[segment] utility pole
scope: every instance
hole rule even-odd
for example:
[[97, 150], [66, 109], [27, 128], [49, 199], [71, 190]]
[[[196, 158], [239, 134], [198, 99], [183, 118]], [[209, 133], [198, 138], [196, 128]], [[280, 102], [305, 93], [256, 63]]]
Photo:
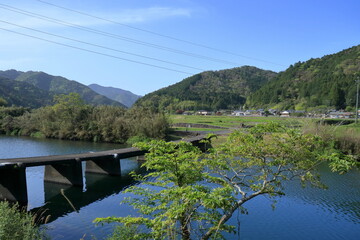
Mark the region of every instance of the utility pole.
[[359, 122], [358, 121], [358, 114], [359, 116], [358, 112], [358, 108], [359, 96], [359, 87], [360, 79], [358, 76], [357, 80], [354, 81], [357, 83], [357, 87], [356, 102], [356, 106], [355, 119], [355, 123]]

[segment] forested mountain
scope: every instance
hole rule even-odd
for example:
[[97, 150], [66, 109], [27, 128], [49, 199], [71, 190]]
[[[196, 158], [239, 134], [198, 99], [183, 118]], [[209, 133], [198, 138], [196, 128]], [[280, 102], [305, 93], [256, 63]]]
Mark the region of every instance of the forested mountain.
[[1, 105], [7, 105], [9, 106], [14, 105], [28, 107], [32, 108], [36, 108], [52, 103], [53, 95], [46, 91], [40, 89], [28, 83], [24, 82], [17, 81], [11, 80], [7, 78], [0, 77], [0, 99], [3, 99]]
[[133, 94], [132, 92], [117, 88], [111, 87], [107, 87], [101, 86], [97, 84], [92, 84], [88, 86], [90, 88], [97, 93], [107, 97], [110, 99], [117, 101], [123, 104], [128, 107], [131, 107], [141, 96]]
[[0, 72], [0, 76], [6, 78], [13, 80], [15, 80], [19, 75], [23, 74], [23, 72], [12, 69], [13, 70], [1, 71]]
[[203, 109], [207, 110], [230, 109], [236, 109], [245, 103], [247, 97], [252, 93], [258, 89], [264, 84], [276, 76], [276, 72], [262, 70], [255, 67], [247, 66], [219, 71], [209, 71], [194, 75], [168, 87], [156, 91], [146, 95], [138, 100], [135, 104], [148, 107], [154, 107], [163, 110], [175, 111], [179, 109], [184, 110], [196, 110]]
[[[49, 92], [50, 95], [59, 94], [68, 94], [72, 92], [78, 93], [86, 103], [96, 105], [110, 105], [125, 106], [120, 103], [116, 101], [110, 99], [95, 92], [88, 87], [80, 83], [75, 81], [69, 80], [63, 77], [50, 75], [43, 72], [36, 72], [32, 71], [24, 72], [13, 70], [9, 70], [5, 71], [0, 71], [0, 76], [5, 77], [18, 82], [28, 83], [44, 91]], [[9, 89], [10, 92], [13, 89]]]
[[263, 86], [250, 97], [247, 102], [247, 106], [254, 108], [257, 107], [264, 107], [282, 109], [309, 110], [316, 108], [323, 108], [350, 109], [355, 106], [356, 98], [356, 88], [355, 79], [360, 77], [360, 45], [358, 45], [335, 54], [325, 56], [321, 58], [311, 59], [305, 62], [299, 62], [291, 66], [285, 71], [280, 73], [273, 79]]
[[[217, 71], [209, 71], [197, 74], [172, 85], [148, 94], [136, 101], [135, 105], [154, 108], [171, 112], [178, 110], [201, 110], [237, 109], [244, 104], [249, 108], [267, 108], [305, 110], [334, 108], [351, 110], [355, 106], [356, 98], [356, 88], [355, 79], [360, 77], [360, 44], [335, 54], [325, 56], [321, 58], [311, 59], [305, 62], [298, 62], [279, 74], [249, 66]], [[50, 104], [55, 94], [67, 94], [71, 92], [78, 93], [88, 103], [96, 105], [123, 105], [119, 102], [129, 106], [139, 97], [127, 91], [110, 87], [104, 87], [94, 84], [88, 86], [58, 76], [54, 76], [41, 72], [22, 72], [14, 70], [0, 71], [0, 106], [5, 103], [31, 107], [37, 107]]]

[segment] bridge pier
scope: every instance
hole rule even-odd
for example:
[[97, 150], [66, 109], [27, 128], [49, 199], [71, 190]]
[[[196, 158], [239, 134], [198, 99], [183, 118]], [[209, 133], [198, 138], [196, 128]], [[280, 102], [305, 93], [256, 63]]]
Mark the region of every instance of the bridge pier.
[[82, 164], [80, 160], [74, 159], [76, 160], [61, 163], [57, 163], [45, 166], [44, 179], [44, 181], [53, 182], [63, 184], [79, 186], [83, 186], [83, 181]]
[[0, 168], [0, 200], [6, 200], [12, 202], [18, 202], [21, 204], [27, 204], [28, 200], [27, 191], [25, 166], [20, 165], [8, 165], [10, 166]]
[[103, 157], [100, 159], [88, 160], [86, 163], [86, 168], [85, 172], [88, 173], [104, 174], [116, 176], [120, 176], [121, 174], [121, 166], [119, 158], [115, 155], [111, 156]]
[[[26, 178], [26, 167], [45, 166], [44, 179], [45, 182], [78, 186], [83, 186], [83, 180], [82, 161], [87, 161], [86, 166], [86, 173], [93, 173], [111, 175], [121, 175], [120, 159], [138, 156], [138, 164], [140, 165], [144, 159], [141, 155], [144, 155], [147, 151], [138, 149], [133, 147], [134, 148], [118, 149], [94, 153], [72, 154], [60, 156], [44, 156], [25, 158], [0, 159], [0, 200], [16, 201], [22, 204], [26, 204], [28, 200]], [[185, 140], [199, 147], [204, 151], [212, 146], [200, 141], [205, 138], [202, 135]], [[138, 171], [144, 170], [143, 168]]]

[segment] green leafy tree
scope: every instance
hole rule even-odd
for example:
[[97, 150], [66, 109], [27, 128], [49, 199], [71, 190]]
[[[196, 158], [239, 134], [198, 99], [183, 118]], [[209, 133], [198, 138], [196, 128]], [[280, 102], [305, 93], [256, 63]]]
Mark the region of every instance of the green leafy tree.
[[283, 195], [283, 183], [288, 180], [298, 179], [303, 183], [310, 183], [316, 186], [322, 186], [316, 173], [316, 167], [320, 162], [331, 159], [334, 169], [344, 171], [356, 165], [355, 159], [345, 158], [339, 153], [326, 149], [327, 145], [317, 136], [304, 134], [296, 130], [273, 124], [255, 126], [247, 133], [237, 131], [231, 134], [226, 143], [214, 149], [208, 154], [202, 155], [198, 148], [186, 142], [172, 143], [167, 143], [163, 141], [156, 141], [135, 145], [140, 148], [148, 151], [144, 165], [150, 172], [144, 176], [136, 176], [137, 179], [143, 181], [143, 185], [130, 187], [126, 192], [132, 192], [135, 196], [124, 200], [138, 210], [139, 216], [98, 218], [94, 222], [120, 222], [125, 228], [144, 230], [130, 236], [124, 235], [119, 237], [125, 239], [220, 239], [224, 232], [235, 232], [234, 226], [225, 224], [237, 210], [245, 211], [243, 204], [260, 195], [266, 195], [270, 197]]
[[146, 156], [147, 160], [143, 166], [152, 171], [144, 177], [140, 176], [136, 176], [136, 178], [151, 186], [159, 187], [160, 191], [135, 186], [128, 190], [142, 196], [139, 198], [131, 198], [127, 200], [142, 214], [152, 216], [152, 218], [142, 217], [133, 217], [97, 219], [96, 221], [103, 221], [107, 222], [118, 221], [125, 223], [126, 227], [134, 225], [142, 225], [149, 229], [149, 232], [139, 233], [131, 236], [132, 239], [162, 239], [166, 237], [173, 239], [180, 234], [185, 239], [190, 239], [191, 232], [190, 227], [190, 220], [204, 218], [205, 213], [198, 212], [196, 208], [200, 205], [198, 199], [205, 197], [208, 191], [212, 191], [210, 188], [198, 183], [206, 178], [207, 174], [204, 170], [204, 165], [199, 159], [202, 153], [198, 148], [193, 146], [191, 143], [183, 142], [178, 143], [161, 141], [153, 141], [149, 143], [138, 143], [136, 146], [150, 151]]
[[330, 92], [330, 96], [332, 105], [336, 107], [336, 109], [344, 109], [345, 107], [345, 94], [343, 90], [340, 87], [338, 83], [335, 83], [332, 88]]
[[13, 134], [42, 137], [79, 140], [86, 140], [98, 142], [109, 142], [124, 143], [130, 138], [135, 137], [145, 139], [151, 138], [160, 139], [165, 137], [169, 128], [169, 121], [167, 116], [152, 109], [140, 107], [135, 107], [127, 110], [118, 106], [94, 106], [88, 105], [83, 102], [78, 94], [71, 94], [69, 95], [61, 95], [55, 98], [57, 103], [53, 106], [47, 106], [31, 110], [21, 107], [0, 107], [0, 133]]
[[4, 106], [8, 105], [8, 103], [4, 98], [0, 97], [0, 106]]
[[56, 95], [54, 98], [54, 102], [56, 103], [53, 107], [54, 110], [57, 111], [66, 111], [69, 113], [74, 109], [83, 107], [85, 104], [85, 103], [79, 94], [75, 93], [71, 93], [69, 94], [64, 94]]

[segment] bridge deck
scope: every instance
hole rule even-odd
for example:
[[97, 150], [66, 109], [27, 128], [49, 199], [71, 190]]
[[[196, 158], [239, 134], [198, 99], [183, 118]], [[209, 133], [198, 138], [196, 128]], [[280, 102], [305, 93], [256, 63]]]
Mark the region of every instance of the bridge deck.
[[[94, 160], [109, 157], [120, 159], [144, 155], [147, 152], [133, 147], [128, 148], [118, 149], [96, 152], [92, 152], [75, 154], [61, 155], [40, 156], [34, 157], [15, 158], [5, 159], [0, 159], [0, 168], [4, 168], [11, 167], [15, 165], [19, 165], [26, 167], [40, 166], [45, 165], [49, 165], [59, 163], [63, 163], [67, 161], [83, 161]], [[191, 143], [197, 142], [205, 138], [203, 135], [201, 135], [194, 137], [185, 139], [182, 141], [193, 142]]]
[[75, 160], [80, 161], [84, 161], [93, 160], [106, 157], [113, 157], [119, 159], [142, 155], [146, 152], [135, 148], [123, 148], [125, 149], [106, 150], [108, 151], [92, 152], [75, 154], [59, 155], [42, 156], [34, 157], [18, 158], [4, 159], [0, 159], [0, 167], [5, 167], [5, 166], [18, 164], [28, 167], [54, 164], [67, 161], [71, 161]]

